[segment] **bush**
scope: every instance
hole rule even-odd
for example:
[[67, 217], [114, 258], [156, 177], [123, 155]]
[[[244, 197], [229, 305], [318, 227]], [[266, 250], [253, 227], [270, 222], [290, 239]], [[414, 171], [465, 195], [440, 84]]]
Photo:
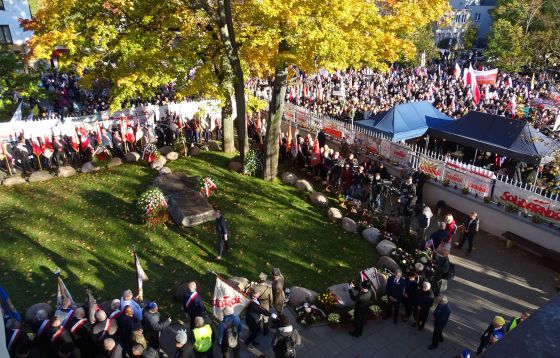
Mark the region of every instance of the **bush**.
[[251, 147], [245, 157], [245, 161], [244, 166], [243, 173], [249, 175], [253, 176], [262, 177], [263, 173], [264, 165], [264, 149], [260, 148]]

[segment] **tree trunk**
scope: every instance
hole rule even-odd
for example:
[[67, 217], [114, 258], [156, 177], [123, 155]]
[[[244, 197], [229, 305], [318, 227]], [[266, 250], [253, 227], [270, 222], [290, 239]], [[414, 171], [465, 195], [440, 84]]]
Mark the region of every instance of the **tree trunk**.
[[278, 171], [279, 140], [280, 136], [281, 121], [284, 111], [285, 98], [287, 85], [288, 71], [287, 65], [281, 65], [276, 68], [275, 73], [272, 96], [269, 106], [269, 111], [267, 119], [266, 143], [266, 149], [263, 179], [269, 181], [273, 180], [277, 177]]
[[249, 147], [248, 141], [246, 119], [246, 106], [244, 82], [244, 76], [239, 57], [237, 44], [235, 40], [235, 36], [231, 11], [231, 0], [217, 0], [217, 18], [220, 31], [220, 36], [225, 52], [227, 58], [233, 71], [234, 77], [233, 82], [236, 105], [236, 114], [238, 121], [238, 138], [241, 161], [243, 162]]
[[232, 114], [232, 103], [231, 96], [232, 94], [230, 89], [228, 89], [224, 92], [225, 100], [224, 105], [221, 110], [222, 115], [223, 145], [223, 149], [225, 153], [231, 153], [235, 152], [234, 135], [234, 128]]

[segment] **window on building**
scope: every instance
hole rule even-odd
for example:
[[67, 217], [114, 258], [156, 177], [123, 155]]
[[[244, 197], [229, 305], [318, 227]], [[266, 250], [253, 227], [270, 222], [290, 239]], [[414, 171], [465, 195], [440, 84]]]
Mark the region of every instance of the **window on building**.
[[475, 13], [474, 20], [475, 22], [479, 22], [480, 20], [481, 14], [479, 13]]
[[12, 44], [12, 39], [10, 30], [8, 25], [0, 25], [0, 44]]
[[465, 13], [463, 13], [461, 19], [461, 23], [465, 23], [467, 18], [467, 14]]
[[4, 1], [2, 0], [0, 0], [0, 10], [5, 10]]
[[460, 14], [456, 14], [455, 19], [455, 23], [459, 23], [460, 19]]

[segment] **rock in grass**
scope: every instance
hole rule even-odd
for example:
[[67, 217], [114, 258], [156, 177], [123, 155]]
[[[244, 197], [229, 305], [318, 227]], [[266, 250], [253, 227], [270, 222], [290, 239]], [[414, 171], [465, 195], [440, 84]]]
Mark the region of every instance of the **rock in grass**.
[[139, 160], [141, 155], [135, 152], [130, 152], [125, 155], [126, 162], [135, 162]]
[[376, 266], [380, 270], [384, 268], [388, 269], [389, 271], [394, 272], [398, 269], [400, 268], [396, 261], [391, 258], [392, 257], [386, 256], [381, 256], [378, 260]]
[[340, 220], [343, 218], [342, 212], [337, 208], [333, 207], [330, 207], [328, 211], [328, 215], [329, 219], [333, 221]]
[[298, 178], [294, 173], [290, 172], [284, 172], [281, 178], [283, 183], [291, 185], [294, 185], [298, 179]]
[[342, 227], [344, 231], [353, 233], [357, 232], [357, 224], [353, 219], [346, 217], [345, 216], [342, 220]]
[[189, 149], [189, 155], [192, 156], [198, 156], [200, 153], [200, 149], [196, 146], [194, 146]]
[[329, 202], [329, 200], [323, 193], [317, 192], [312, 192], [310, 195], [310, 199], [313, 204], [317, 206], [324, 207], [328, 206]]
[[215, 141], [209, 141], [207, 144], [209, 149], [212, 151], [221, 151], [220, 144]]
[[171, 174], [172, 172], [170, 168], [165, 166], [161, 168], [159, 172], [161, 174], [159, 175], [164, 175]]
[[13, 176], [5, 178], [2, 182], [2, 185], [7, 186], [7, 187], [14, 186], [26, 183], [26, 181], [22, 176], [16, 175], [18, 176]]
[[164, 146], [159, 149], [159, 151], [162, 156], [166, 156], [169, 153], [174, 151], [174, 149], [170, 146]]
[[57, 171], [57, 176], [62, 177], [68, 177], [72, 176], [76, 174], [76, 170], [73, 167], [69, 166], [61, 166], [63, 167], [59, 167]]
[[45, 171], [35, 171], [37, 172], [33, 172], [29, 177], [28, 181], [31, 182], [40, 182], [49, 180], [53, 178], [53, 177], [49, 172]]
[[295, 187], [300, 190], [302, 191], [313, 192], [313, 188], [312, 185], [306, 180], [300, 179], [295, 182]]
[[389, 256], [396, 248], [396, 244], [391, 241], [387, 240], [382, 240], [381, 242], [377, 244], [376, 249], [377, 252], [382, 256]]
[[164, 156], [160, 156], [160, 157], [153, 162], [152, 161], [151, 168], [159, 171], [160, 170], [164, 167], [167, 162], [166, 158]]
[[123, 164], [123, 162], [121, 158], [117, 157], [112, 157], [107, 164], [107, 167], [110, 168], [119, 166]]
[[170, 152], [165, 156], [167, 160], [173, 161], [178, 159], [179, 158], [179, 154], [177, 152], [171, 151], [173, 152]]
[[235, 172], [240, 173], [242, 172], [243, 168], [243, 164], [239, 162], [235, 161], [233, 161], [228, 164], [228, 169]]
[[86, 163], [82, 166], [81, 171], [83, 173], [90, 173], [98, 171], [100, 168], [96, 166], [95, 166], [91, 161]]
[[381, 235], [380, 231], [376, 228], [373, 227], [365, 229], [362, 233], [362, 237], [367, 241], [374, 245], [375, 245], [379, 242]]
[[290, 288], [289, 302], [293, 307], [297, 307], [301, 306], [304, 302], [314, 303], [318, 297], [318, 293], [312, 290], [298, 286], [294, 286]]

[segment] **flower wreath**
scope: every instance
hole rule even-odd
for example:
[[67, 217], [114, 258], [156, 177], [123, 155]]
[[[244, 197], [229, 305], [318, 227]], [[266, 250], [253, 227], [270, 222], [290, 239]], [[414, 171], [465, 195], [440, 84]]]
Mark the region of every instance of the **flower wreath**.
[[207, 178], [202, 179], [199, 184], [200, 188], [200, 191], [203, 196], [207, 198], [211, 196], [212, 196], [214, 190], [218, 188], [214, 181], [209, 177], [205, 177]]
[[152, 143], [150, 143], [145, 146], [142, 157], [143, 160], [149, 163], [151, 163], [158, 159], [160, 155], [159, 151], [156, 145]]
[[103, 163], [105, 163], [109, 161], [112, 157], [111, 153], [108, 149], [108, 148], [103, 145], [98, 145], [94, 151], [93, 156], [94, 162]]
[[143, 217], [146, 222], [151, 226], [156, 226], [157, 224], [165, 222], [167, 218], [167, 209], [168, 205], [165, 199], [163, 192], [158, 188], [151, 188], [145, 192], [141, 195], [138, 201], [138, 207], [142, 212]]

